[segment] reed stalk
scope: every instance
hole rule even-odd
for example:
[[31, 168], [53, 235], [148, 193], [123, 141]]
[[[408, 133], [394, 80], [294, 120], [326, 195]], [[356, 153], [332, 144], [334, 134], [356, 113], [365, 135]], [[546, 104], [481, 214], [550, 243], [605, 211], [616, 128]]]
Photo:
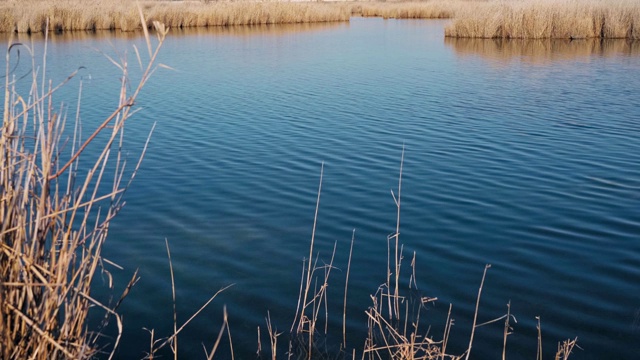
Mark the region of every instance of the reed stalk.
[[[156, 20], [174, 28], [217, 26], [346, 21], [353, 15], [393, 18], [452, 18], [456, 12], [479, 0], [436, 0], [414, 1], [276, 1], [158, 1], [148, 0], [142, 2], [144, 15], [151, 21]], [[140, 28], [135, 2], [128, 0], [88, 1], [72, 0], [51, 1], [47, 0], [14, 0], [0, 3], [0, 32], [42, 32], [47, 18], [51, 21], [50, 30], [58, 32], [76, 30], [113, 30], [132, 31]]]
[[[143, 14], [149, 22], [158, 21], [172, 28], [245, 25], [348, 21], [351, 14], [352, 5], [345, 3], [301, 2], [280, 2], [226, 1], [214, 2], [190, 1], [141, 1]], [[17, 32], [36, 33], [45, 31], [45, 24], [48, 18], [51, 24], [48, 30], [58, 32], [80, 30], [88, 31], [107, 30], [133, 31], [141, 29], [136, 2], [128, 0], [89, 0], [85, 1], [73, 0], [50, 1], [46, 0], [16, 0], [0, 2], [0, 32]]]
[[[101, 273], [111, 279], [100, 252], [109, 233], [110, 223], [123, 205], [122, 197], [138, 169], [146, 148], [132, 171], [125, 166], [122, 135], [125, 125], [134, 113], [133, 104], [156, 67], [155, 61], [167, 31], [162, 24], [155, 23], [159, 43], [153, 45], [147, 33], [149, 57], [145, 64], [138, 56], [143, 73], [139, 81], [132, 83], [125, 60], [118, 65], [122, 71], [119, 105], [87, 139], [81, 139], [79, 115], [73, 124], [67, 125], [67, 107], [54, 108], [54, 96], [57, 90], [77, 76], [77, 70], [60, 84], [54, 85], [46, 77], [46, 49], [41, 69], [36, 69], [34, 52], [23, 44], [12, 44], [7, 52], [2, 132], [0, 138], [0, 191], [2, 200], [0, 209], [0, 357], [7, 359], [86, 359], [105, 351], [112, 356], [118, 345], [122, 329], [121, 319], [116, 310], [137, 279], [135, 274], [117, 304], [103, 304], [92, 296], [95, 275]], [[33, 69], [28, 96], [21, 95], [19, 81], [8, 67], [18, 45], [32, 54]], [[110, 319], [115, 319], [118, 332], [110, 351], [101, 343], [99, 329], [88, 329], [88, 319], [91, 308], [104, 310], [104, 327]], [[95, 155], [86, 169], [80, 167], [80, 160], [89, 157], [85, 150], [93, 146]]]
[[[586, 38], [615, 38], [640, 39], [640, 4], [633, 0], [505, 0], [435, 0], [413, 1], [235, 1], [158, 1], [148, 0], [142, 2], [144, 16], [151, 21], [159, 21], [173, 28], [348, 21], [351, 16], [369, 16], [404, 19], [419, 18], [453, 18], [454, 22], [445, 29], [445, 36], [464, 38], [519, 38], [526, 39], [561, 38], [567, 39]], [[0, 3], [0, 32], [16, 32], [35, 33], [44, 31], [46, 23], [50, 23], [49, 30], [58, 32], [78, 30], [90, 31], [103, 30], [135, 31], [140, 29], [136, 4], [129, 0], [88, 1], [72, 0], [53, 1], [47, 0], [11, 0]]]
[[[487, 273], [491, 265], [486, 264], [477, 294], [468, 347], [461, 355], [446, 352], [454, 320], [452, 316], [452, 305], [450, 305], [441, 340], [435, 339], [429, 334], [432, 324], [423, 324], [424, 315], [429, 305], [435, 302], [438, 298], [419, 295], [416, 277], [416, 254], [412, 258], [408, 289], [404, 289], [399, 286], [402, 273], [402, 261], [403, 246], [399, 240], [401, 203], [402, 175], [404, 167], [404, 147], [403, 147], [397, 191], [391, 191], [396, 209], [396, 228], [394, 233], [388, 237], [388, 267], [385, 281], [371, 297], [372, 303], [366, 311], [368, 333], [361, 355], [362, 359], [397, 359], [456, 360], [469, 359], [476, 331], [480, 328], [503, 320], [502, 359], [506, 358], [507, 338], [513, 331], [509, 320], [516, 320], [511, 311], [511, 304], [508, 302], [506, 314], [478, 324], [481, 297]], [[317, 324], [319, 307], [326, 307], [328, 300], [326, 290], [329, 285], [329, 273], [333, 265], [333, 257], [336, 251], [335, 246], [329, 265], [318, 266], [318, 254], [314, 251], [316, 230], [314, 225], [310, 247], [309, 257], [316, 258], [312, 265], [310, 259], [304, 260], [296, 316], [292, 326], [288, 356], [300, 359], [331, 358], [337, 354], [322, 353], [322, 349], [315, 341], [314, 335], [319, 333]], [[570, 339], [558, 344], [556, 359], [566, 360], [576, 345], [577, 339]], [[347, 270], [343, 303], [343, 342], [340, 357], [346, 354], [346, 333], [345, 328], [348, 274]], [[274, 350], [277, 336], [270, 326], [270, 316], [267, 322], [272, 349], [271, 358], [275, 359]], [[538, 317], [538, 350], [537, 359], [542, 359], [542, 334]], [[325, 171], [322, 170], [314, 221], [315, 225], [317, 219], [322, 180]], [[346, 269], [350, 268], [354, 235]], [[324, 270], [324, 277], [315, 273], [320, 269]], [[353, 358], [357, 356], [354, 347]]]
[[403, 19], [436, 19], [453, 18], [457, 12], [469, 6], [474, 6], [475, 0], [429, 0], [425, 1], [366, 1], [355, 3], [353, 13], [366, 17], [377, 17]]

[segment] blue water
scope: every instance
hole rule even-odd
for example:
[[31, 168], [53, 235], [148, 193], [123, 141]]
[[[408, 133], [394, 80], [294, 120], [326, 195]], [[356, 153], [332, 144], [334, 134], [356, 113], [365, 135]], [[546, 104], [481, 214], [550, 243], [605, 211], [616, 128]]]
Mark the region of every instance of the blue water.
[[[119, 358], [141, 358], [148, 349], [150, 328], [158, 339], [172, 332], [171, 280], [164, 239], [170, 244], [177, 291], [178, 323], [182, 323], [221, 287], [233, 284], [181, 333], [178, 350], [182, 358], [202, 358], [216, 341], [225, 304], [236, 358], [256, 358], [258, 325], [262, 334], [263, 356], [268, 356], [265, 321], [268, 312], [279, 332], [279, 358], [286, 357], [288, 334], [297, 304], [302, 261], [308, 254], [321, 168], [325, 164], [315, 244], [322, 260], [329, 262], [334, 243], [337, 247], [330, 289], [328, 350], [337, 352], [342, 336], [343, 287], [353, 229], [355, 240], [349, 281], [347, 347], [360, 355], [366, 334], [366, 315], [371, 295], [386, 280], [387, 236], [396, 230], [396, 210], [390, 190], [397, 188], [401, 156], [404, 147], [400, 241], [404, 244], [403, 286], [408, 285], [414, 251], [420, 293], [439, 298], [420, 319], [432, 325], [429, 335], [440, 339], [450, 303], [455, 321], [448, 349], [460, 355], [468, 344], [476, 297], [485, 264], [492, 264], [484, 284], [478, 322], [504, 315], [508, 301], [517, 320], [507, 346], [508, 358], [536, 358], [536, 317], [540, 316], [545, 358], [553, 357], [558, 341], [578, 337], [579, 347], [571, 359], [635, 359], [640, 352], [640, 111], [640, 47], [637, 43], [588, 41], [507, 43], [443, 39], [444, 21], [410, 21], [354, 18], [350, 23], [175, 31], [169, 37], [158, 60], [176, 70], [159, 69], [137, 103], [142, 109], [128, 126], [126, 142], [133, 164], [151, 128], [156, 124], [142, 168], [125, 197], [127, 204], [113, 224], [103, 255], [125, 268], [110, 268], [121, 290], [137, 267], [142, 277], [122, 307], [125, 329]], [[127, 56], [136, 78], [134, 45], [146, 49], [138, 34], [54, 37], [49, 44], [48, 70], [56, 80], [83, 65], [83, 124], [88, 130], [117, 104], [118, 71], [102, 54]], [[502, 321], [476, 329], [472, 358], [498, 358], [502, 351]], [[79, 83], [75, 78], [59, 95], [74, 105]], [[218, 356], [230, 359], [226, 336]]]

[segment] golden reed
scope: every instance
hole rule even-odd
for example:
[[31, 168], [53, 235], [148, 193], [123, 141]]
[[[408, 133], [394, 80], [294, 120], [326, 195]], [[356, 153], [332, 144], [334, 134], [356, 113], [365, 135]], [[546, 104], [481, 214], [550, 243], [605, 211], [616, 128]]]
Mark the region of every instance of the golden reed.
[[640, 39], [640, 2], [632, 0], [529, 0], [520, 1], [512, 0], [510, 1], [492, 1], [475, 4], [457, 12], [454, 21], [445, 29], [445, 36], [463, 38], [544, 39], [613, 38]]
[[421, 18], [424, 19], [453, 18], [456, 12], [461, 10], [468, 6], [472, 6], [477, 1], [471, 0], [428, 0], [424, 1], [392, 1], [383, 2], [375, 1], [355, 3], [353, 13], [368, 17], [372, 16], [377, 17], [390, 18], [413, 19]]
[[[330, 4], [311, 2], [224, 2], [209, 3], [192, 1], [171, 2], [165, 1], [147, 1], [141, 3], [145, 17], [151, 22], [159, 21], [172, 28], [236, 25], [245, 25], [339, 21], [347, 21], [351, 14], [351, 7], [343, 4]], [[107, 1], [90, 0], [86, 1], [74, 0], [59, 1], [15, 0], [0, 3], [0, 32], [26, 32], [30, 33], [43, 32], [48, 18], [50, 22], [49, 29], [57, 32], [73, 30], [115, 30], [130, 31], [140, 29], [138, 9], [134, 1], [115, 0]]]
[[[458, 11], [477, 1], [471, 0], [440, 0], [379, 2], [375, 1], [280, 1], [276, 0], [256, 1], [160, 1], [141, 1], [144, 14], [150, 21], [157, 20], [172, 28], [298, 23], [348, 21], [350, 17], [354, 15], [390, 18], [450, 18]], [[58, 32], [74, 30], [113, 30], [132, 31], [140, 28], [136, 3], [131, 0], [89, 0], [85, 1], [77, 0], [9, 0], [0, 2], [0, 32], [38, 33], [44, 31], [48, 18], [50, 22], [49, 30]]]
[[[150, 21], [157, 20], [172, 28], [322, 22], [348, 21], [351, 16], [374, 16], [388, 18], [454, 18], [453, 22], [445, 30], [445, 36], [464, 38], [527, 38], [531, 39], [552, 38], [617, 38], [640, 39], [640, 2], [636, 0], [437, 0], [411, 1], [280, 1], [276, 0], [256, 1], [141, 1], [144, 14]], [[49, 30], [58, 32], [74, 30], [113, 30], [132, 31], [140, 28], [136, 3], [131, 0], [61, 0], [9, 0], [0, 2], [0, 32], [38, 33], [44, 30], [49, 19]]]
[[[54, 93], [79, 73], [74, 71], [65, 81], [55, 85], [46, 77], [46, 60], [38, 70], [34, 67], [30, 78], [16, 79], [9, 65], [12, 56], [19, 56], [18, 47], [33, 55], [33, 50], [22, 44], [11, 45], [6, 55], [2, 131], [0, 135], [0, 289], [0, 358], [45, 360], [56, 359], [92, 359], [99, 355], [114, 355], [122, 333], [122, 318], [116, 311], [120, 303], [137, 280], [136, 272], [118, 301], [104, 303], [93, 297], [92, 292], [99, 282], [98, 278], [108, 279], [108, 288], [113, 289], [109, 269], [113, 264], [101, 256], [102, 247], [107, 238], [111, 222], [123, 205], [122, 196], [137, 171], [147, 145], [134, 169], [126, 167], [122, 150], [124, 125], [135, 111], [133, 107], [138, 95], [157, 66], [155, 60], [168, 30], [157, 22], [158, 45], [152, 44], [150, 34], [145, 32], [150, 61], [138, 63], [144, 71], [139, 82], [122, 80], [118, 105], [85, 140], [79, 136], [80, 118], [66, 119], [67, 106], [54, 110]], [[117, 327], [118, 335], [110, 339], [111, 351], [102, 342], [101, 332], [110, 322]], [[102, 324], [89, 329], [90, 313], [104, 316]], [[127, 77], [126, 63], [117, 64], [123, 70], [123, 79]], [[94, 149], [92, 155], [84, 152], [89, 145]], [[22, 89], [21, 83], [31, 84], [30, 90]]]

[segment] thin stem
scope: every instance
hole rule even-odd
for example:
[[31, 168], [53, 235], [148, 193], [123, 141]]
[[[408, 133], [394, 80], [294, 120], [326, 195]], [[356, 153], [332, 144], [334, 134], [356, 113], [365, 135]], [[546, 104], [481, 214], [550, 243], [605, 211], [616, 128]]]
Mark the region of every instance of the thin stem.
[[349, 278], [351, 261], [352, 257], [353, 247], [355, 236], [355, 229], [353, 229], [349, 255], [347, 270], [346, 274], [344, 294], [343, 311], [343, 348], [346, 349], [346, 318], [347, 296], [348, 284]]
[[477, 297], [476, 305], [475, 309], [473, 325], [468, 348], [466, 354], [465, 360], [468, 360], [470, 355], [476, 327], [478, 313], [479, 309], [479, 305], [482, 291], [487, 271], [491, 266], [489, 263], [485, 267], [482, 278]]

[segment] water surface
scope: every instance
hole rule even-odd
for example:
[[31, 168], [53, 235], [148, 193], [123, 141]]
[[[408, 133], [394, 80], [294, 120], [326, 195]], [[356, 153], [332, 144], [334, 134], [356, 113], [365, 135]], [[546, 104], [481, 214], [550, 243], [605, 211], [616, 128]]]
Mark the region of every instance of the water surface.
[[[172, 333], [171, 283], [164, 239], [170, 243], [176, 280], [179, 323], [184, 321], [221, 287], [234, 284], [185, 329], [178, 345], [181, 357], [200, 358], [213, 345], [221, 325], [222, 308], [226, 304], [236, 358], [255, 358], [258, 325], [264, 337], [267, 311], [278, 330], [288, 333], [297, 302], [302, 261], [308, 253], [321, 165], [325, 167], [315, 245], [326, 262], [337, 243], [334, 278], [330, 286], [329, 347], [334, 350], [341, 339], [342, 295], [352, 229], [356, 232], [349, 284], [347, 346], [361, 350], [366, 332], [366, 311], [371, 295], [386, 278], [387, 236], [395, 231], [396, 211], [390, 189], [396, 189], [403, 145], [405, 149], [400, 234], [405, 253], [403, 280], [408, 285], [411, 259], [416, 252], [418, 285], [423, 294], [440, 298], [421, 321], [432, 322], [432, 336], [440, 338], [450, 302], [455, 323], [448, 349], [461, 354], [468, 342], [478, 287], [485, 263], [492, 264], [484, 286], [479, 323], [503, 315], [509, 300], [517, 320], [507, 348], [510, 359], [536, 357], [536, 316], [541, 318], [545, 356], [553, 355], [558, 341], [578, 336], [580, 348], [573, 359], [635, 358], [640, 351], [640, 107], [636, 104], [640, 86], [640, 55], [638, 43], [611, 41], [498, 42], [491, 40], [455, 40], [443, 38], [444, 21], [411, 21], [353, 18], [350, 23], [229, 28], [172, 32], [159, 60], [175, 69], [158, 71], [137, 103], [143, 108], [126, 132], [132, 159], [138, 153], [153, 123], [157, 123], [143, 167], [126, 197], [127, 204], [113, 225], [104, 254], [125, 269], [111, 269], [122, 288], [138, 267], [142, 278], [122, 307], [126, 326], [120, 358], [143, 357], [150, 335], [143, 327], [156, 329], [156, 338]], [[117, 104], [119, 71], [100, 52], [129, 58], [135, 78], [133, 45], [145, 48], [139, 35], [52, 36], [47, 69], [56, 80], [83, 65], [83, 122], [88, 129]], [[472, 357], [497, 359], [502, 350], [502, 322], [477, 329]], [[74, 99], [78, 88], [77, 78], [60, 95]], [[281, 357], [286, 356], [286, 340], [281, 340]], [[228, 357], [227, 347], [219, 355]]]

